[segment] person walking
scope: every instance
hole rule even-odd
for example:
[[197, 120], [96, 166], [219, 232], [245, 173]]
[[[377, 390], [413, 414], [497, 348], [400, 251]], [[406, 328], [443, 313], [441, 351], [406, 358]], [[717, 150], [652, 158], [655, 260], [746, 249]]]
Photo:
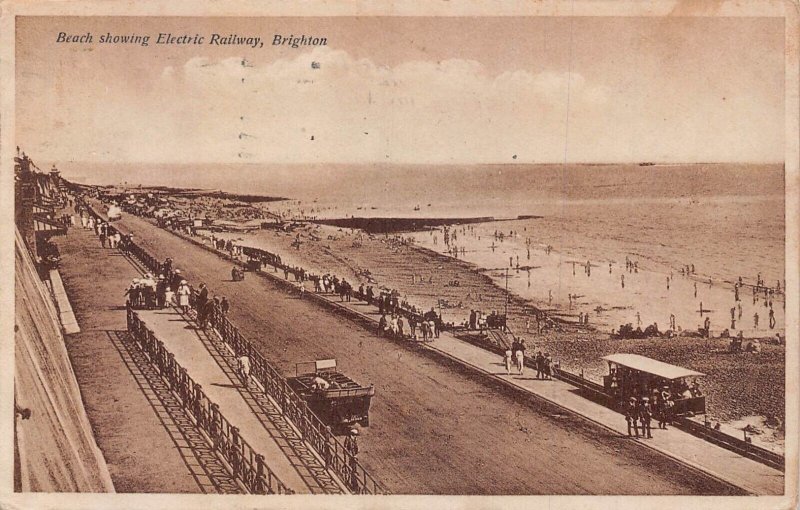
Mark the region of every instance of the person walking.
[[238, 370], [239, 376], [242, 381], [244, 387], [247, 388], [249, 387], [249, 381], [251, 369], [251, 365], [250, 358], [245, 354], [244, 354], [237, 359]]
[[510, 347], [505, 350], [504, 357], [503, 359], [507, 375], [511, 375], [512, 360], [513, 354], [512, 350]]
[[519, 375], [523, 375], [524, 371], [524, 342], [519, 342], [517, 348], [517, 349], [514, 353], [516, 367]]

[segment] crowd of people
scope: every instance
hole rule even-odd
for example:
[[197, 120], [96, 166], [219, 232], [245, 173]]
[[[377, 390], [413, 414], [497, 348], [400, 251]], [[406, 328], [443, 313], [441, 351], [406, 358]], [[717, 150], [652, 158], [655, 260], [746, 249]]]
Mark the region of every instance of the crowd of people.
[[640, 427], [641, 429], [641, 437], [652, 439], [651, 424], [652, 419], [657, 420], [659, 429], [667, 430], [674, 417], [675, 399], [701, 397], [702, 393], [696, 380], [691, 387], [681, 380], [682, 386], [677, 388], [674, 393], [667, 384], [660, 389], [653, 389], [652, 398], [647, 396], [630, 396], [624, 410], [627, 427], [628, 436], [640, 438]]

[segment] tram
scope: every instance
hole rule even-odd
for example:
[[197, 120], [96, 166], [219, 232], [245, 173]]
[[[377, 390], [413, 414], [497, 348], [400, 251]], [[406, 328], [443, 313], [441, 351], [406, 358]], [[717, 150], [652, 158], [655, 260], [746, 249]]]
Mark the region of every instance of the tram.
[[673, 365], [635, 354], [620, 353], [602, 357], [608, 363], [609, 373], [603, 377], [605, 392], [612, 397], [612, 404], [621, 407], [632, 397], [640, 398], [647, 397], [652, 398], [655, 392], [661, 395], [666, 394], [674, 404], [671, 408], [672, 416], [692, 416], [706, 413], [706, 397], [701, 393], [697, 379], [705, 374], [679, 366]]

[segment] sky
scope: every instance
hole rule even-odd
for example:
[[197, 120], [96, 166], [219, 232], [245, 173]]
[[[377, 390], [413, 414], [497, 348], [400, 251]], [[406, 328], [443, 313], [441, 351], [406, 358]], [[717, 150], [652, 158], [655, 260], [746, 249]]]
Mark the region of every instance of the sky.
[[[346, 17], [324, 18], [75, 18], [17, 17], [16, 58], [16, 142], [38, 161], [103, 163], [452, 164], [600, 162], [782, 162], [784, 158], [784, 26], [781, 18], [462, 17], [458, 18]], [[213, 33], [261, 37], [264, 47], [153, 44], [159, 32], [209, 36]], [[275, 34], [326, 37], [328, 46], [292, 48], [271, 45]], [[149, 46], [100, 44], [100, 35], [149, 34]], [[93, 35], [93, 44], [55, 42], [59, 32]]]

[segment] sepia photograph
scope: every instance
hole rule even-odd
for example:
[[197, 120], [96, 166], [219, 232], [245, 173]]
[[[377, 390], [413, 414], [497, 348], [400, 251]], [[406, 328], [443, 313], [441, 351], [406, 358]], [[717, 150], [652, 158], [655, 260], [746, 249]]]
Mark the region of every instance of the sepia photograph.
[[[0, 490], [9, 507], [135, 507], [352, 508], [432, 504], [471, 508], [624, 506], [640, 495], [647, 507], [790, 508], [797, 504], [798, 245], [797, 16], [795, 3], [710, 3], [626, 12], [621, 2], [603, 14], [588, 2], [567, 2], [546, 13], [462, 10], [375, 10], [157, 12], [12, 9], [4, 14], [2, 162], [4, 263], [2, 393], [8, 416], [0, 438], [8, 485]], [[657, 495], [704, 498], [660, 500]]]

